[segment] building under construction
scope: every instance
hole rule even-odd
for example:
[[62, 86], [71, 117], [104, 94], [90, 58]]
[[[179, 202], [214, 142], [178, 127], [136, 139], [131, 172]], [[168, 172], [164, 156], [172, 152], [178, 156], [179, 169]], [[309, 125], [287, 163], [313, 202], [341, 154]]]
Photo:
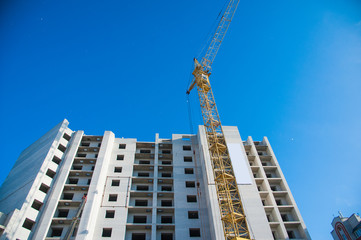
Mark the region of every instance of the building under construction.
[[[164, 139], [156, 135], [153, 142], [141, 142], [136, 139], [118, 138], [110, 131], [106, 131], [103, 136], [85, 135], [83, 131], [73, 131], [68, 128], [68, 121], [64, 120], [29, 147], [23, 151], [0, 189], [1, 239], [92, 239], [163, 240], [186, 239], [225, 239], [217, 196], [213, 170], [204, 127], [200, 126], [197, 135], [181, 134], [173, 134], [171, 139]], [[250, 136], [247, 140], [242, 140], [236, 127], [223, 126], [223, 128], [248, 226], [250, 239], [310, 239], [304, 222], [267, 138], [254, 142]]]

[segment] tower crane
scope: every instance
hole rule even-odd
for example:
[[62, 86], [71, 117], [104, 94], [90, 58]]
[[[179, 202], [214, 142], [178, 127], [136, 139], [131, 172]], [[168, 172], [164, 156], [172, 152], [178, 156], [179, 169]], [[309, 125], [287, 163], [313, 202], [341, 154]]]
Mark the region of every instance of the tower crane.
[[201, 109], [207, 140], [213, 171], [217, 195], [224, 235], [226, 240], [243, 240], [250, 239], [250, 235], [241, 199], [226, 142], [217, 108], [210, 83], [209, 78], [211, 71], [211, 66], [218, 51], [237, 8], [239, 0], [230, 0], [222, 16], [211, 41], [203, 57], [194, 60], [193, 80], [187, 92], [188, 95], [196, 85], [200, 103]]

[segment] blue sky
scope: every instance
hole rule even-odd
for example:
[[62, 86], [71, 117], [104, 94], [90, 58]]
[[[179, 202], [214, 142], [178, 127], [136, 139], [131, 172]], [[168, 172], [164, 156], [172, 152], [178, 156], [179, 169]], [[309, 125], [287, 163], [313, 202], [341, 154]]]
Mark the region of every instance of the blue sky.
[[[179, 1], [97, 1], [89, 0], [67, 1], [45, 1], [3, 0], [0, 9], [0, 129], [3, 136], [0, 140], [1, 157], [0, 184], [4, 180], [22, 150], [63, 119], [68, 118], [72, 130], [83, 130], [90, 135], [102, 134], [104, 130], [111, 130], [119, 137], [137, 138], [146, 141], [153, 141], [155, 132], [165, 138], [174, 133], [190, 133], [185, 92], [192, 67], [192, 60], [200, 51], [224, 1], [189, 0]], [[347, 216], [361, 210], [360, 172], [361, 128], [361, 2], [356, 0], [300, 1], [241, 1], [228, 33], [213, 65], [211, 80], [223, 125], [237, 125], [244, 140], [251, 135], [255, 141], [268, 136], [311, 235], [313, 239], [330, 239], [332, 217], [340, 210]], [[193, 124], [201, 124], [201, 119], [195, 91], [191, 96]]]

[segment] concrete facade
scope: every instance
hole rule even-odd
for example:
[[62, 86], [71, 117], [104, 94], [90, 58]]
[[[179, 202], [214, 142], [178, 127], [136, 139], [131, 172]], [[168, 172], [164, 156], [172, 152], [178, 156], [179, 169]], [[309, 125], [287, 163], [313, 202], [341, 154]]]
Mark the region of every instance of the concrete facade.
[[[68, 127], [68, 123], [65, 119], [22, 153], [0, 190], [0, 239], [64, 239], [81, 203], [83, 196], [87, 197], [80, 220], [70, 239], [82, 240], [99, 239], [156, 240], [191, 239], [224, 239], [213, 175], [204, 128], [200, 127], [197, 135], [181, 134], [173, 134], [171, 139], [162, 139], [156, 134], [154, 142], [141, 142], [136, 139], [116, 138], [112, 132], [106, 131], [103, 136], [94, 136], [86, 135], [81, 131], [72, 132]], [[236, 127], [223, 127], [252, 239], [262, 240], [275, 239], [310, 239], [299, 211], [267, 138], [260, 142], [254, 142], [251, 137], [243, 142]], [[16, 178], [24, 173], [25, 178]]]

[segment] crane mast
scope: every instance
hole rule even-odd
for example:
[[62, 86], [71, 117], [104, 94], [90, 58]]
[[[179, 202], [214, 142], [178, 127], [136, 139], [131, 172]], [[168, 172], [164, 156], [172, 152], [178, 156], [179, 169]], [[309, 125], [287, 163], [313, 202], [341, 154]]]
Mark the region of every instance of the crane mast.
[[195, 67], [193, 73], [194, 79], [187, 92], [188, 95], [195, 85], [196, 86], [199, 98], [211, 161], [220, 211], [224, 234], [226, 240], [241, 240], [250, 239], [250, 235], [241, 199], [226, 142], [217, 108], [209, 79], [211, 72], [211, 66], [229, 26], [237, 7], [239, 0], [230, 0], [224, 12], [209, 46], [205, 54], [200, 60], [194, 59]]

